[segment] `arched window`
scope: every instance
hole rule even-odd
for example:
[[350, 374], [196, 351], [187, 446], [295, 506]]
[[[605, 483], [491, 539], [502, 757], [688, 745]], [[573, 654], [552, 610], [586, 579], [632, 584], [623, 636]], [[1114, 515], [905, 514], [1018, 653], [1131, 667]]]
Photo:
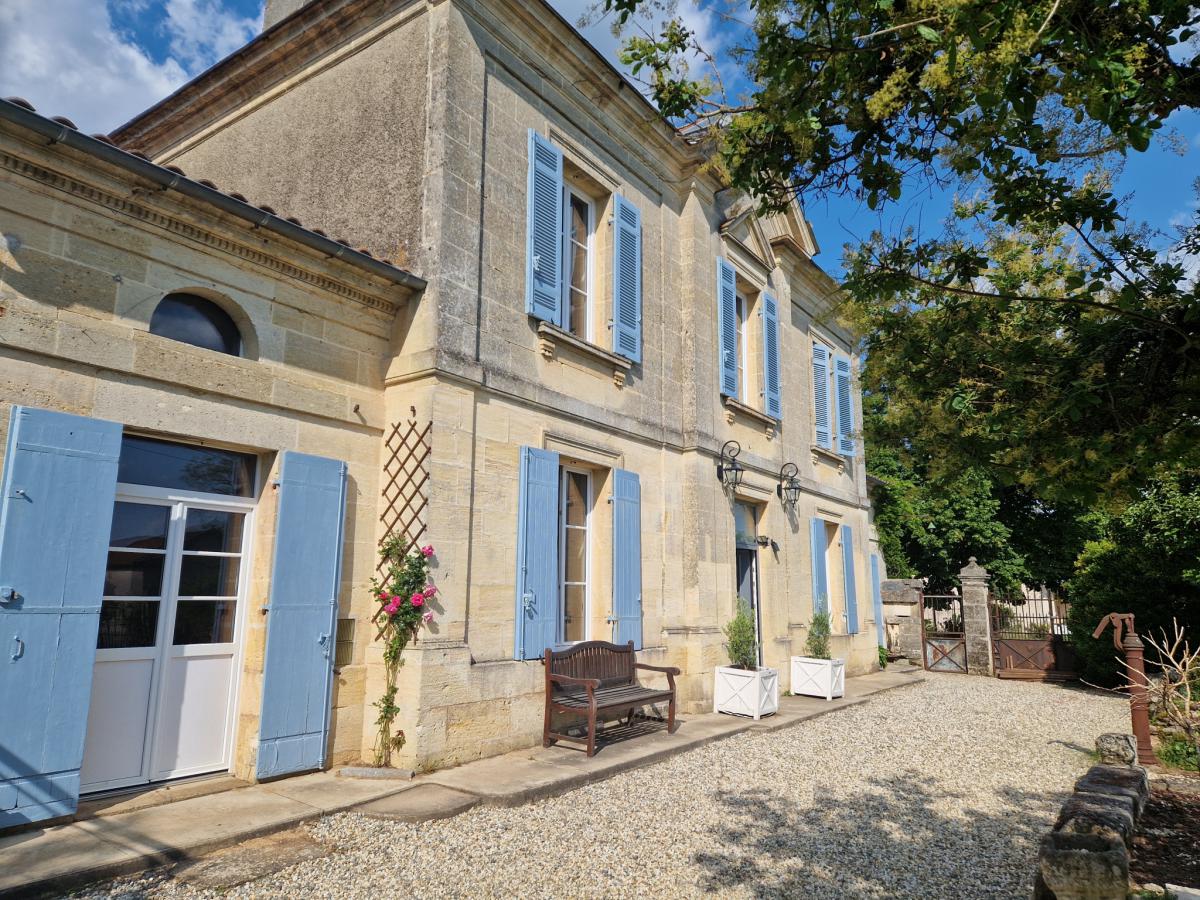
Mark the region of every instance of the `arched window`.
[[240, 357], [242, 351], [242, 336], [232, 317], [216, 303], [203, 297], [186, 293], [173, 293], [167, 295], [160, 301], [151, 318], [149, 330], [153, 334], [207, 349]]

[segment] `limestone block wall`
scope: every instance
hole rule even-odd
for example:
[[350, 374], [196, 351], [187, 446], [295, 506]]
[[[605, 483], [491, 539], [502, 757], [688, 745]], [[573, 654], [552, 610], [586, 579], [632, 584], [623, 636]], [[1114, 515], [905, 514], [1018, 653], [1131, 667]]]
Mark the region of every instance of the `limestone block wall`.
[[[13, 404], [38, 406], [120, 422], [129, 430], [170, 439], [202, 441], [255, 452], [261, 459], [259, 504], [254, 516], [250, 589], [242, 610], [244, 647], [237, 707], [234, 771], [245, 778], [253, 773], [266, 621], [258, 610], [267, 601], [273, 550], [275, 504], [271, 487], [281, 450], [290, 449], [344, 459], [349, 465], [349, 499], [340, 616], [367, 616], [367, 583], [373, 571], [380, 435], [383, 426], [382, 361], [389, 348], [397, 309], [406, 298], [345, 266], [244, 232], [242, 226], [162, 192], [151, 192], [92, 161], [74, 158], [64, 150], [28, 144], [15, 132], [0, 132], [0, 449]], [[179, 289], [202, 294], [227, 309], [239, 324], [247, 346], [246, 358], [226, 356], [149, 334], [149, 318], [162, 295]], [[360, 628], [354, 663], [338, 672], [332, 723], [332, 757], [335, 762], [358, 758], [361, 754], [366, 629]]]

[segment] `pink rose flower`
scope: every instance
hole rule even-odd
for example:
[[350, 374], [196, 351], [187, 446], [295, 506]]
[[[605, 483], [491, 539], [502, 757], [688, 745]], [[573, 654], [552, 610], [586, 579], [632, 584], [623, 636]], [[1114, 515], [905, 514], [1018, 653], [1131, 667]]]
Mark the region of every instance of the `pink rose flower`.
[[427, 624], [433, 621], [434, 615], [432, 611], [426, 611], [422, 616], [422, 620]]
[[435, 551], [432, 545], [428, 545], [423, 547], [420, 552], [427, 558], [434, 556]]
[[378, 594], [378, 598], [380, 602], [386, 602], [388, 599], [388, 595], [386, 591], [382, 591]]
[[436, 595], [438, 590], [435, 585], [427, 585], [424, 590], [423, 593], [424, 598], [429, 599]]
[[385, 612], [390, 615], [393, 615], [397, 613], [399, 608], [399, 598], [393, 597], [390, 603], [385, 608]]
[[411, 601], [410, 601], [413, 607], [420, 607], [425, 603], [424, 597], [419, 593], [417, 593], [412, 596]]

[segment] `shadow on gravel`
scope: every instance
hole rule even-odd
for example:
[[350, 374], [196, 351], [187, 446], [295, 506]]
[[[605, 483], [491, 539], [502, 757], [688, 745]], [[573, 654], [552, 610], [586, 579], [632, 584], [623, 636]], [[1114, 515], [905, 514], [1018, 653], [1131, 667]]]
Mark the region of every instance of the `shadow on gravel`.
[[1047, 798], [1039, 793], [999, 790], [990, 810], [963, 809], [963, 817], [945, 815], [934, 806], [959, 799], [914, 772], [864, 781], [865, 788], [849, 798], [821, 797], [817, 790], [812, 806], [799, 809], [767, 789], [717, 794], [727, 811], [727, 822], [714, 831], [712, 849], [692, 857], [705, 871], [704, 890], [718, 894], [737, 889], [759, 897], [807, 896], [960, 898], [1028, 896], [1032, 887], [1038, 842], [1049, 823], [1030, 809], [1045, 808]]

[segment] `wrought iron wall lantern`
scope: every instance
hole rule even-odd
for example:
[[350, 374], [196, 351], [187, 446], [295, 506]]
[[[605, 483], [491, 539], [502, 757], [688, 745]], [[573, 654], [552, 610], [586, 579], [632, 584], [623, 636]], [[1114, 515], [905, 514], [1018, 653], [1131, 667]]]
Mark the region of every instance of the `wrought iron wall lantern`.
[[776, 490], [778, 496], [786, 506], [795, 507], [802, 491], [802, 486], [798, 476], [798, 467], [792, 463], [785, 463], [780, 470], [779, 479]]
[[744, 468], [735, 460], [741, 451], [740, 444], [734, 440], [726, 441], [722, 448], [720, 458], [717, 464], [717, 477], [724, 487], [736, 489], [741, 483], [744, 475]]

